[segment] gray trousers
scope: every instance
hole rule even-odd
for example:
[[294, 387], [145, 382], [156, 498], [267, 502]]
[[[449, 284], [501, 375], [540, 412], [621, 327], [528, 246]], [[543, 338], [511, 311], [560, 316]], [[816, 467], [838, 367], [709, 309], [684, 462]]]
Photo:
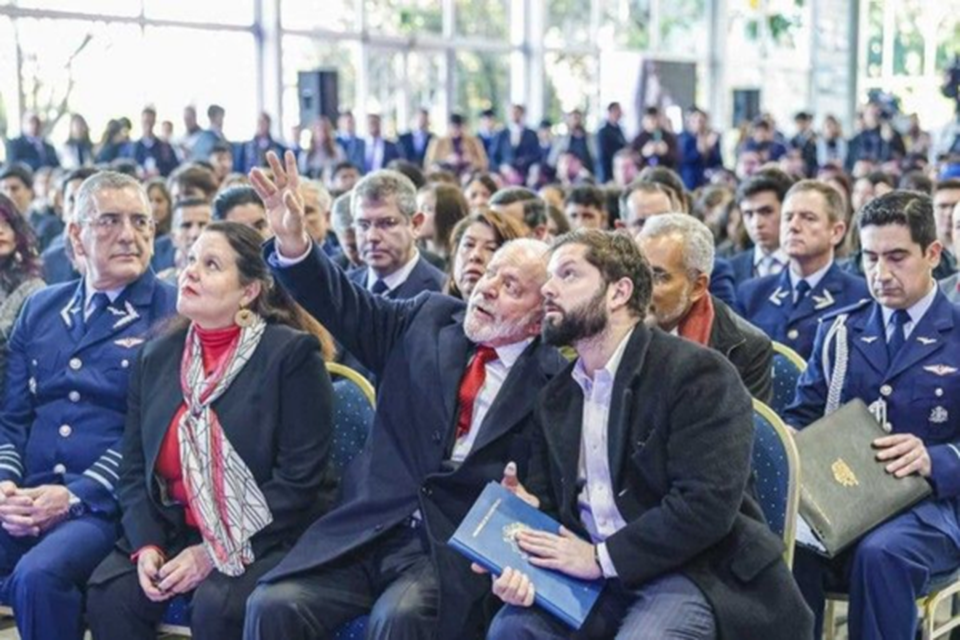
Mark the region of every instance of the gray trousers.
[[438, 579], [420, 529], [400, 525], [389, 533], [343, 558], [317, 570], [259, 586], [247, 601], [244, 640], [311, 640], [331, 637], [340, 626], [362, 615], [370, 614], [366, 639], [429, 640], [435, 635], [439, 598]]
[[556, 617], [537, 606], [528, 608], [505, 606], [495, 617], [488, 633], [487, 640], [534, 640], [575, 638], [580, 639], [606, 638], [615, 636], [617, 640], [713, 640], [717, 637], [714, 617], [710, 606], [697, 586], [681, 574], [669, 574], [645, 585], [637, 591], [628, 591], [609, 583], [591, 614], [578, 632], [574, 632]]

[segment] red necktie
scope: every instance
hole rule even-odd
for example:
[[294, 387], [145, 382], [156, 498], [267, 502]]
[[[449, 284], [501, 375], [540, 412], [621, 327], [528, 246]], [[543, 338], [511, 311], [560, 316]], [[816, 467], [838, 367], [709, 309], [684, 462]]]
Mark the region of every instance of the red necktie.
[[473, 415], [473, 409], [476, 398], [485, 380], [485, 367], [487, 363], [497, 358], [496, 351], [491, 347], [480, 345], [477, 349], [475, 355], [461, 381], [458, 394], [459, 411], [456, 436], [459, 439], [469, 433]]

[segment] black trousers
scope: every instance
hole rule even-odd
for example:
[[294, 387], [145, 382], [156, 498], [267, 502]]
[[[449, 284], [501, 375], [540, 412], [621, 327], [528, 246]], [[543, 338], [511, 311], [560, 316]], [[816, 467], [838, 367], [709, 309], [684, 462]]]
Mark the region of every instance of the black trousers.
[[[191, 593], [190, 624], [193, 638], [197, 640], [238, 640], [242, 638], [244, 613], [247, 599], [254, 590], [259, 579], [278, 564], [285, 554], [286, 548], [269, 553], [253, 562], [240, 577], [229, 577], [215, 570]], [[87, 618], [93, 637], [97, 640], [156, 640], [157, 628], [168, 606], [168, 602], [155, 603], [147, 598], [140, 587], [135, 569], [102, 583], [89, 585], [87, 599]], [[115, 550], [112, 554], [125, 555]]]
[[331, 637], [341, 625], [369, 612], [367, 639], [424, 640], [434, 637], [439, 603], [438, 579], [421, 529], [399, 525], [382, 537], [336, 561], [317, 570], [259, 586], [248, 601], [244, 640], [312, 640]]

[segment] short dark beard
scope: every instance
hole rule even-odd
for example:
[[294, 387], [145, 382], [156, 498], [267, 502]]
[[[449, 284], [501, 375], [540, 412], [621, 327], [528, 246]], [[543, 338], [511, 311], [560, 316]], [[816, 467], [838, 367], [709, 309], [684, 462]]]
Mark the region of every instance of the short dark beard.
[[547, 344], [555, 346], [571, 346], [579, 341], [596, 336], [607, 328], [609, 319], [605, 307], [606, 290], [602, 288], [593, 298], [575, 309], [565, 313], [558, 323], [552, 323], [545, 318], [542, 327], [541, 333], [543, 341]]

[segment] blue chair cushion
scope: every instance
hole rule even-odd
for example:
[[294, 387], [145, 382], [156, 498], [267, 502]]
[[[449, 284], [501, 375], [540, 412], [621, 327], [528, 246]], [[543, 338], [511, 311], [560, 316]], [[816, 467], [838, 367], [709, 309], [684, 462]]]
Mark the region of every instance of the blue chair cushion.
[[775, 353], [773, 359], [772, 381], [773, 395], [770, 406], [778, 415], [782, 415], [785, 409], [793, 402], [801, 372], [787, 357], [779, 353]]
[[333, 464], [339, 475], [349, 463], [362, 449], [365, 444], [374, 416], [374, 410], [360, 388], [348, 379], [338, 379], [333, 382], [335, 400], [334, 415], [334, 433], [332, 453]]
[[755, 433], [752, 457], [757, 496], [770, 528], [782, 538], [786, 522], [786, 511], [789, 492], [789, 469], [787, 456], [782, 443], [773, 426], [761, 414], [754, 412]]

